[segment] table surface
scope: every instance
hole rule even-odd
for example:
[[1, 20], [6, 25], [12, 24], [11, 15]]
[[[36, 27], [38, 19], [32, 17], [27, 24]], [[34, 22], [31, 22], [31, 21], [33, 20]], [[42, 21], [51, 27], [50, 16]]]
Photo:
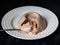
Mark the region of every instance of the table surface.
[[[42, 0], [38, 1], [38, 0], [37, 1], [33, 0], [28, 1], [30, 0], [4, 0], [6, 1], [3, 0], [1, 1], [0, 2], [0, 29], [2, 29], [1, 25], [1, 21], [4, 15], [9, 11], [15, 8], [23, 6], [30, 6], [28, 5], [33, 6], [38, 6], [46, 8], [50, 10], [55, 13], [58, 18], [59, 20], [60, 18], [60, 5], [58, 0], [56, 1], [52, 0], [54, 1], [48, 0]], [[51, 44], [55, 45], [58, 45], [60, 41], [60, 29], [59, 28], [60, 26], [58, 26], [57, 30], [51, 35], [42, 39], [34, 40], [24, 40], [15, 38], [7, 34], [5, 31], [1, 32], [0, 33], [0, 45], [25, 45], [23, 44], [28, 45], [53, 45]]]

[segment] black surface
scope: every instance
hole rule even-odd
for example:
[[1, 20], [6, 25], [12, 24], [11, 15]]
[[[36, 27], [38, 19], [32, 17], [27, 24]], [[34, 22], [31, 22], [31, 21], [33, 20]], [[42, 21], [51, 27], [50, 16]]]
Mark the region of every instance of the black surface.
[[[55, 13], [59, 20], [60, 18], [60, 2], [58, 0], [54, 1], [56, 0], [0, 0], [0, 29], [2, 29], [1, 24], [1, 20], [4, 15], [9, 11], [15, 8], [23, 6], [29, 6], [30, 5], [43, 7], [48, 9]], [[60, 29], [60, 25], [55, 32], [51, 35], [45, 38], [37, 40], [29, 40], [31, 41], [27, 40], [24, 40], [15, 38], [9, 35], [5, 32], [0, 32], [0, 45], [59, 45], [60, 43], [59, 44], [60, 40], [60, 31], [59, 27]]]

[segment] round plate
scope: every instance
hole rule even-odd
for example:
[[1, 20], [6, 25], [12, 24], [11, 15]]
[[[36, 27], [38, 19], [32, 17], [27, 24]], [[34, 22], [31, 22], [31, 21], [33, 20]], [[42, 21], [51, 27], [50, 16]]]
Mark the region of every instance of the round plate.
[[35, 39], [40, 39], [50, 35], [51, 34], [55, 31], [58, 26], [58, 20], [55, 14], [51, 11], [47, 9], [41, 7], [33, 6], [24, 6], [22, 7], [16, 8], [10, 11], [6, 14], [5, 15], [2, 20], [1, 24], [3, 29], [12, 29], [16, 28], [17, 29], [18, 28], [17, 25], [18, 20], [26, 13], [29, 12], [37, 12], [38, 13], [46, 19], [48, 24], [46, 29], [43, 31], [34, 36], [30, 36], [27, 34], [20, 32], [22, 31], [16, 31], [18, 30], [14, 31], [7, 31], [5, 32], [12, 36], [20, 39], [32, 40]]

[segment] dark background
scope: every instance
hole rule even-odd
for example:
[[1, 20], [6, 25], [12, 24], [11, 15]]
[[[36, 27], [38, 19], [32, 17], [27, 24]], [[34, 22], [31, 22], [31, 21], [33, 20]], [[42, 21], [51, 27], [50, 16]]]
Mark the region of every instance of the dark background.
[[[0, 0], [0, 29], [2, 29], [1, 24], [1, 20], [4, 15], [9, 11], [15, 8], [23, 6], [30, 6], [28, 5], [32, 6], [30, 5], [34, 6], [38, 6], [46, 8], [50, 10], [55, 13], [59, 20], [60, 18], [60, 4], [59, 0]], [[29, 40], [31, 41], [27, 40], [24, 40], [15, 38], [7, 34], [5, 31], [1, 32], [0, 33], [0, 45], [59, 45], [60, 43], [59, 44], [60, 40], [60, 29], [59, 28], [60, 26], [58, 26], [57, 30], [51, 35], [42, 39], [34, 40]]]

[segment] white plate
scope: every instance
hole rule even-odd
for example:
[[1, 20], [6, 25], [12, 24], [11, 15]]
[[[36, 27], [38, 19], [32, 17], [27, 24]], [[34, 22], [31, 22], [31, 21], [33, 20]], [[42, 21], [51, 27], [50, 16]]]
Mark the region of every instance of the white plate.
[[[5, 14], [5, 16], [3, 17], [1, 24], [3, 29], [12, 29], [12, 28], [14, 29], [14, 28], [19, 28], [17, 27], [17, 23], [18, 21], [24, 13], [31, 12], [33, 11], [33, 12], [36, 12], [42, 15], [47, 20], [47, 23], [48, 23], [47, 28], [43, 31], [37, 34], [37, 35], [32, 37], [27, 34], [23, 34], [24, 33], [18, 32], [18, 31], [6, 31], [6, 33], [8, 33], [10, 35], [14, 37], [15, 37], [20, 39], [33, 40], [33, 39], [40, 39], [45, 37], [48, 36], [53, 33], [56, 29], [58, 27], [58, 20], [55, 14], [52, 11], [49, 10], [41, 7], [37, 7], [37, 6], [23, 6], [23, 7], [16, 8], [8, 12], [7, 14]], [[13, 28], [13, 27], [15, 27]]]

